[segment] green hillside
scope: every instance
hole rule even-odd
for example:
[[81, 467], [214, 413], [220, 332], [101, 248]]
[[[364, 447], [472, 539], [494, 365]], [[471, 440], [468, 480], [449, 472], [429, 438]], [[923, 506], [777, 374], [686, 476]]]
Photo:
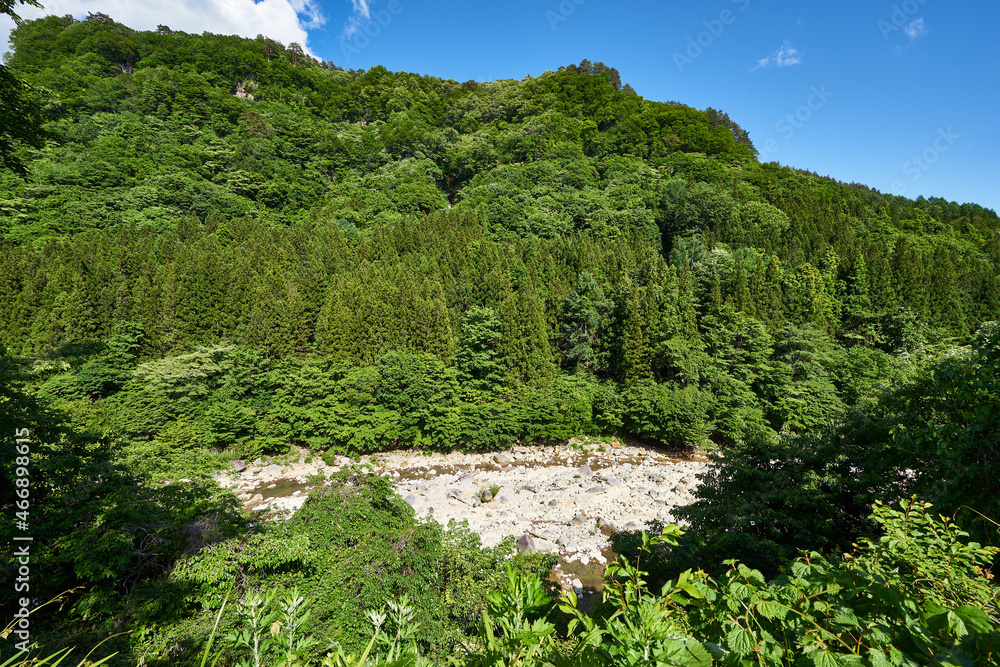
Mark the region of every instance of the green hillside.
[[[722, 111], [642, 99], [610, 66], [586, 61], [519, 81], [461, 82], [383, 69], [348, 71], [268, 39], [133, 31], [100, 13], [81, 21], [53, 16], [24, 23], [13, 32], [9, 72], [29, 86], [24, 122], [40, 113], [46, 139], [17, 134], [0, 173], [0, 405], [5, 407], [1, 505], [12, 516], [16, 503], [13, 428], [43, 435], [32, 464], [49, 477], [34, 490], [40, 597], [76, 587], [65, 623], [45, 627], [55, 646], [93, 644], [125, 624], [141, 629], [112, 644], [134, 663], [141, 654], [157, 665], [192, 656], [206, 635], [204, 609], [216, 610], [226, 590], [206, 581], [198, 594], [168, 575], [194, 554], [186, 527], [211, 519], [218, 532], [200, 546], [222, 543], [264, 566], [239, 565], [240, 588], [314, 584], [315, 549], [365, 548], [344, 561], [345, 586], [365, 579], [362, 564], [406, 538], [422, 546], [395, 556], [383, 589], [323, 600], [325, 631], [361, 617], [353, 605], [408, 591], [435, 638], [421, 647], [446, 656], [480, 619], [441, 610], [457, 599], [476, 605], [502, 581], [503, 553], [479, 550], [476, 540], [419, 524], [377, 478], [362, 483], [363, 494], [309, 501], [307, 517], [276, 530], [250, 525], [231, 494], [218, 491], [209, 476], [232, 458], [280, 457], [296, 444], [324, 457], [401, 449], [493, 451], [519, 444], [552, 444], [585, 435], [625, 437], [674, 449], [722, 451], [718, 475], [704, 481], [688, 535], [648, 563], [663, 580], [690, 566], [719, 573], [723, 557], [740, 558], [771, 576], [787, 571], [799, 548], [841, 554], [855, 537], [876, 535], [899, 517], [869, 517], [871, 505], [917, 493], [954, 517], [981, 542], [998, 543], [996, 532], [1000, 370], [1000, 219], [993, 210], [936, 199], [910, 200], [771, 163], [761, 164], [748, 134]], [[335, 535], [316, 523], [327, 507], [364, 517]], [[988, 612], [996, 634], [995, 586], [974, 592]], [[363, 651], [366, 638], [341, 633], [339, 639]], [[481, 563], [482, 578], [462, 573], [464, 561]], [[546, 563], [520, 562], [524, 577]]]

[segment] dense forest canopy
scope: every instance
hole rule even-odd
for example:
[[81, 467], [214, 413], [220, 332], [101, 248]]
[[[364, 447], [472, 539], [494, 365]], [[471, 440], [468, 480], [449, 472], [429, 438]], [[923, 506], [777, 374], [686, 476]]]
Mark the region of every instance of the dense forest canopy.
[[[321, 597], [325, 627], [361, 650], [358, 606], [406, 591], [436, 635], [429, 648], [444, 656], [477, 621], [484, 594], [503, 580], [504, 549], [481, 551], [473, 537], [420, 524], [380, 479], [353, 480], [352, 491], [318, 498], [281, 529], [249, 525], [231, 495], [217, 489], [209, 476], [229, 459], [281, 455], [297, 444], [320, 456], [370, 453], [395, 448], [482, 451], [591, 434], [621, 434], [664, 446], [718, 448], [726, 455], [686, 515], [693, 528], [685, 540], [664, 540], [659, 576], [675, 576], [680, 563], [716, 572], [723, 557], [738, 557], [774, 576], [804, 548], [831, 552], [904, 520], [870, 506], [918, 492], [952, 515], [965, 506], [961, 524], [981, 540], [996, 542], [997, 390], [1000, 302], [1000, 220], [992, 209], [935, 198], [911, 200], [759, 160], [749, 135], [723, 111], [645, 100], [608, 65], [586, 61], [519, 81], [460, 82], [387, 70], [347, 71], [270, 39], [131, 29], [100, 13], [83, 20], [52, 16], [22, 23], [12, 34], [13, 56], [3, 71], [44, 125], [43, 134], [13, 135], [0, 176], [0, 398], [6, 426], [42, 434], [34, 465], [55, 480], [37, 491], [39, 563], [50, 574], [44, 593], [84, 586], [71, 602], [72, 619], [87, 619], [90, 630], [52, 628], [54, 636], [94, 643], [123, 620], [143, 629], [118, 648], [167, 663], [192, 651], [206, 630], [196, 610], [217, 608], [225, 592], [210, 583], [216, 566], [239, 578], [241, 590], [300, 583]], [[365, 581], [363, 563], [385, 556], [400, 539], [408, 546], [386, 560], [384, 582]], [[357, 598], [321, 581], [319, 567], [335, 567]], [[335, 529], [322, 523], [325, 511], [360, 517]], [[543, 569], [544, 561], [518, 560], [521, 575]], [[5, 480], [0, 505], [11, 509], [17, 498]], [[4, 452], [3, 476], [12, 481], [14, 456]], [[333, 548], [349, 553], [339, 565], [328, 556]]]

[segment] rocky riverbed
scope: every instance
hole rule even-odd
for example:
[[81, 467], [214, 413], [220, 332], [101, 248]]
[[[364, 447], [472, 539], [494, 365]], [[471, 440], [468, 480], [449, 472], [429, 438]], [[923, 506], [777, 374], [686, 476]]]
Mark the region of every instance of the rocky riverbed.
[[559, 554], [561, 562], [556, 574], [566, 588], [589, 589], [574, 572], [587, 572], [587, 566], [604, 565], [609, 554], [609, 535], [615, 531], [646, 529], [651, 521], [674, 522], [673, 508], [691, 503], [698, 475], [710, 465], [702, 455], [672, 456], [648, 447], [611, 442], [573, 441], [566, 445], [549, 447], [518, 447], [502, 453], [478, 454], [455, 453], [426, 455], [418, 452], [395, 452], [361, 457], [358, 461], [339, 456], [336, 466], [328, 466], [316, 457], [307, 463], [307, 453], [284, 465], [259, 460], [244, 467], [239, 461], [232, 473], [217, 477], [221, 485], [233, 487], [251, 510], [289, 515], [302, 506], [311, 490], [324, 483], [325, 475], [350, 464], [394, 479], [400, 494], [421, 518], [430, 518], [446, 525], [452, 520], [468, 520], [470, 529], [480, 535], [485, 546], [494, 546], [507, 536], [518, 538], [518, 548]]

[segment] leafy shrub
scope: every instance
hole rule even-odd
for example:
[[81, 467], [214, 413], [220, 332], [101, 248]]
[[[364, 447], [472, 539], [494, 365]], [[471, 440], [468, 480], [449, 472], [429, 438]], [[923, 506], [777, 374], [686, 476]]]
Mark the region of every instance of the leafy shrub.
[[[614, 611], [603, 618], [591, 618], [579, 611], [574, 594], [564, 594], [558, 608], [570, 616], [569, 631], [581, 628], [570, 654], [565, 655], [554, 640], [555, 626], [546, 619], [548, 606], [538, 594], [537, 580], [509, 578], [501, 592], [493, 595], [481, 631], [481, 648], [465, 664], [599, 664], [708, 666], [712, 664], [737, 665], [942, 665], [995, 665], [1000, 649], [1000, 593], [985, 569], [998, 550], [964, 540], [969, 536], [948, 519], [932, 516], [930, 505], [914, 499], [902, 502], [899, 510], [876, 504], [871, 518], [885, 533], [878, 541], [863, 539], [854, 551], [833, 561], [814, 551], [797, 559], [788, 572], [769, 584], [760, 572], [730, 559], [728, 571], [719, 580], [689, 569], [664, 585], [660, 596], [651, 592], [640, 567], [623, 557], [608, 565], [603, 599]], [[683, 531], [670, 525], [656, 538], [642, 534], [639, 552], [648, 555], [655, 547], [676, 545]]]
[[645, 381], [632, 387], [626, 395], [623, 419], [625, 429], [641, 437], [679, 447], [696, 447], [707, 442], [710, 428], [707, 418], [707, 412], [711, 404], [711, 396], [696, 387], [677, 389], [650, 381]]

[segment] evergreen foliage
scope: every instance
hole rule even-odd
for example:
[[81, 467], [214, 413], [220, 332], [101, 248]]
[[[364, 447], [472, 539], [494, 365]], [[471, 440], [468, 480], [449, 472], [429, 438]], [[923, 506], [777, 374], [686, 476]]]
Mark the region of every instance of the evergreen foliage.
[[[385, 70], [346, 71], [268, 39], [133, 30], [100, 13], [24, 21], [12, 33], [13, 54], [0, 79], [0, 428], [32, 431], [33, 516], [44, 595], [84, 586], [68, 598], [69, 624], [45, 629], [57, 641], [94, 645], [122, 623], [134, 632], [107, 647], [148, 665], [191, 662], [220, 628], [233, 659], [363, 664], [369, 655], [414, 665], [465, 646], [468, 663], [709, 664], [987, 664], [996, 657], [996, 590], [984, 581], [992, 550], [965, 543], [962, 529], [984, 543], [996, 543], [1000, 280], [1000, 218], [991, 210], [936, 198], [911, 200], [758, 160], [748, 134], [722, 111], [644, 100], [605, 64], [586, 61], [519, 81], [464, 82]], [[560, 646], [540, 582], [525, 575], [547, 564], [520, 555], [516, 571], [502, 568], [511, 544], [485, 550], [464, 529], [417, 522], [386, 480], [347, 473], [282, 527], [254, 528], [210, 476], [231, 458], [281, 454], [298, 444], [320, 457], [398, 449], [483, 451], [599, 434], [632, 436], [663, 446], [710, 449], [716, 464], [701, 482], [698, 503], [677, 512], [693, 529], [636, 545], [657, 583], [672, 582], [663, 596], [649, 596], [635, 563], [610, 568], [607, 616], [587, 620], [564, 598], [561, 621], [573, 625]], [[4, 434], [0, 509], [13, 513], [15, 454]], [[885, 508], [915, 491], [960, 523], [940, 522], [915, 500], [901, 513]], [[301, 629], [309, 621], [341, 644], [325, 657]], [[395, 640], [379, 608], [405, 594], [394, 610]], [[288, 625], [261, 646], [264, 619]], [[230, 592], [221, 579], [233, 579], [235, 616], [222, 614]]]

